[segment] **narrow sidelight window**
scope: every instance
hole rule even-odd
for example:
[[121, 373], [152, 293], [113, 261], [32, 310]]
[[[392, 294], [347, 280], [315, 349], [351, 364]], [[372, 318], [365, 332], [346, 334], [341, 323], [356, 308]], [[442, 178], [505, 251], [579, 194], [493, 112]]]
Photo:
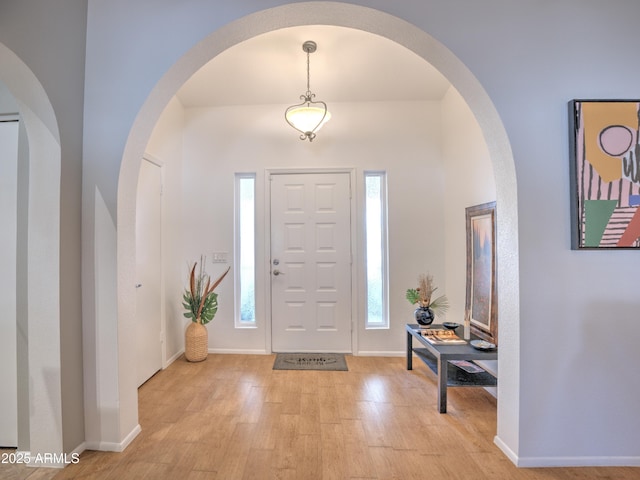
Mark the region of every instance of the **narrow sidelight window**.
[[365, 256], [367, 304], [366, 309], [366, 328], [389, 328], [388, 314], [387, 243], [387, 219], [386, 172], [365, 172], [365, 226], [366, 248]]
[[235, 273], [235, 307], [236, 327], [255, 326], [256, 318], [256, 306], [255, 283], [256, 274], [255, 267], [255, 174], [236, 174], [235, 189]]

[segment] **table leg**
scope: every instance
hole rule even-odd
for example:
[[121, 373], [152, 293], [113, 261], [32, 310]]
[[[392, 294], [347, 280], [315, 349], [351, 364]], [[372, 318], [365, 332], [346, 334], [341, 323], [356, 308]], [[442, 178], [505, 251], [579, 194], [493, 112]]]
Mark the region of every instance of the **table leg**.
[[407, 332], [407, 354], [406, 352], [407, 358], [407, 370], [412, 370], [412, 355], [413, 351], [412, 346], [413, 338], [411, 333]]
[[447, 360], [442, 360], [439, 355], [437, 359], [438, 379], [438, 409], [440, 413], [446, 413], [447, 407], [447, 394], [448, 372], [448, 364]]

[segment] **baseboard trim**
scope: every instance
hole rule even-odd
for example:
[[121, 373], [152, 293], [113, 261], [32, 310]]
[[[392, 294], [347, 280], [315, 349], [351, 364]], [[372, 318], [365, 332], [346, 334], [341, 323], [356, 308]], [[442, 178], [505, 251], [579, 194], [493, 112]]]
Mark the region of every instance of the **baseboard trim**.
[[357, 356], [368, 356], [389, 357], [401, 357], [406, 356], [406, 351], [360, 351], [352, 355]]
[[75, 448], [71, 453], [72, 454], [77, 454], [79, 455], [83, 453], [86, 449], [86, 444], [87, 443], [83, 442]]
[[28, 451], [19, 451], [15, 453], [24, 459], [29, 459], [28, 462], [23, 460], [22, 464], [32, 468], [48, 468], [63, 469], [68, 465], [74, 463], [78, 463], [80, 455], [85, 449], [86, 444], [83, 442], [70, 453], [43, 453], [33, 454]]
[[502, 439], [496, 435], [494, 438], [494, 443], [507, 457], [514, 465], [518, 466], [518, 457], [508, 445], [502, 441]]
[[120, 452], [124, 451], [127, 447], [135, 438], [141, 431], [139, 423], [125, 438], [122, 442], [118, 443], [114, 442], [85, 442], [86, 449], [91, 450], [101, 451], [116, 452]]
[[640, 467], [640, 457], [624, 456], [617, 457], [605, 456], [583, 457], [518, 457], [497, 435], [493, 441], [507, 457], [519, 468], [530, 468], [559, 467], [565, 468], [570, 467]]
[[167, 360], [163, 368], [164, 369], [168, 368], [168, 367], [184, 354], [184, 350], [181, 350], [179, 351]]
[[214, 354], [235, 354], [258, 355], [266, 355], [271, 354], [262, 348], [262, 350], [258, 349], [254, 350], [250, 349], [225, 349], [209, 348], [207, 353]]
[[552, 467], [640, 467], [640, 457], [611, 457], [597, 456], [595, 457], [520, 457], [517, 464], [518, 467], [529, 468]]
[[[235, 354], [258, 355], [270, 355], [272, 352], [262, 349], [235, 349], [213, 348], [208, 348], [208, 354]], [[372, 356], [395, 357], [402, 357], [406, 355], [406, 351], [362, 351], [351, 354], [355, 356]], [[166, 368], [172, 363], [183, 355], [184, 350], [182, 350], [176, 354], [169, 360], [164, 368]]]
[[121, 450], [118, 451], [124, 451], [127, 447], [137, 436], [141, 431], [141, 427], [138, 423], [133, 429], [125, 438], [121, 443]]

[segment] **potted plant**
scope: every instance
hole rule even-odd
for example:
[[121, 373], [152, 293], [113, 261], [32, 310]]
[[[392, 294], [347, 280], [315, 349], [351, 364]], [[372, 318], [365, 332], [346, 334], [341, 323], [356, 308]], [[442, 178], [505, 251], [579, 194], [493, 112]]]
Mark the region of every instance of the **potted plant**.
[[189, 287], [185, 289], [183, 296], [183, 305], [186, 310], [184, 316], [192, 320], [185, 332], [185, 356], [188, 361], [197, 362], [205, 360], [208, 354], [208, 333], [205, 325], [213, 319], [218, 310], [218, 295], [214, 291], [230, 270], [230, 266], [212, 285], [211, 280], [204, 267], [205, 262], [201, 256], [200, 266], [196, 274], [197, 262], [195, 262], [190, 271]]
[[406, 298], [410, 303], [418, 306], [414, 313], [416, 321], [421, 325], [426, 326], [432, 323], [436, 314], [445, 314], [449, 307], [448, 298], [443, 294], [433, 299], [433, 294], [437, 288], [433, 284], [433, 276], [422, 274], [418, 276], [418, 287], [406, 290]]

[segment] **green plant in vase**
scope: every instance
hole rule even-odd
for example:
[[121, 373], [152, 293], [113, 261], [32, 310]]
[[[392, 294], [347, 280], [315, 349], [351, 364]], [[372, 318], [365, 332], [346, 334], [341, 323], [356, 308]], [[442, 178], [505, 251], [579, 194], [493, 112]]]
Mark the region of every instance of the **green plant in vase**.
[[183, 292], [183, 306], [186, 311], [183, 316], [192, 320], [185, 334], [185, 356], [188, 361], [196, 362], [206, 359], [208, 352], [208, 333], [205, 325], [215, 317], [218, 309], [218, 294], [214, 292], [215, 289], [229, 272], [230, 267], [213, 283], [204, 268], [205, 260], [201, 257], [199, 270], [195, 273], [199, 262], [195, 262], [190, 271], [189, 280], [189, 287]]
[[434, 285], [433, 276], [422, 274], [418, 276], [418, 287], [407, 289], [406, 294], [406, 299], [412, 304], [418, 306], [414, 313], [417, 322], [421, 325], [426, 326], [432, 323], [436, 315], [445, 314], [449, 307], [447, 296], [443, 294], [437, 297], [433, 298], [433, 294], [438, 289]]

